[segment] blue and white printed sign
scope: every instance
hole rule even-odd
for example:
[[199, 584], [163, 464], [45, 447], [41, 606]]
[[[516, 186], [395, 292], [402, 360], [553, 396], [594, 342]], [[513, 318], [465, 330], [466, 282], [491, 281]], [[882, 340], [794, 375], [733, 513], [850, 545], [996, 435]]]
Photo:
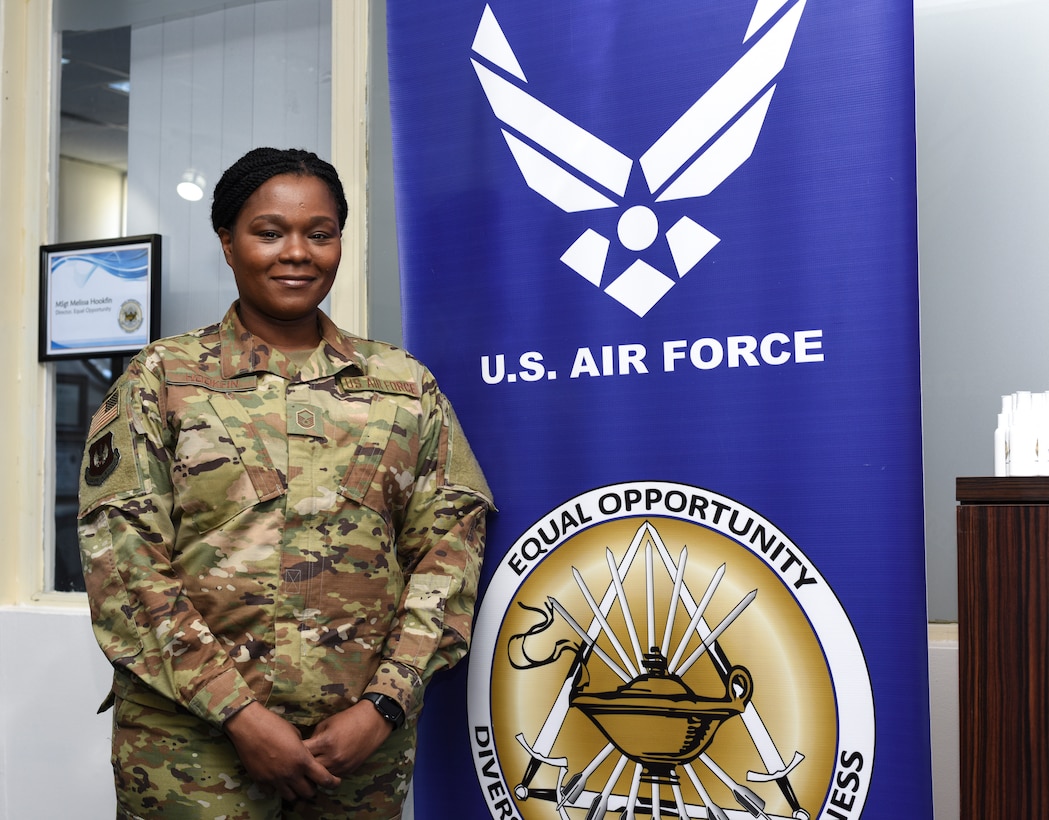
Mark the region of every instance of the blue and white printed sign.
[[428, 692], [415, 785], [417, 818], [444, 818], [451, 782], [458, 817], [526, 820], [637, 817], [855, 819], [932, 816], [921, 465], [912, 41], [912, 8], [897, 0], [848, 5], [811, 0], [558, 0], [456, 0], [442, 4], [388, 4], [395, 172], [407, 347], [430, 365], [453, 402], [496, 494], [470, 662], [437, 677]]
[[155, 290], [158, 277], [160, 237], [153, 235], [106, 241], [46, 246], [41, 249], [42, 301], [40, 358], [87, 357], [134, 353], [153, 338], [150, 334], [156, 331], [151, 320], [157, 313]]

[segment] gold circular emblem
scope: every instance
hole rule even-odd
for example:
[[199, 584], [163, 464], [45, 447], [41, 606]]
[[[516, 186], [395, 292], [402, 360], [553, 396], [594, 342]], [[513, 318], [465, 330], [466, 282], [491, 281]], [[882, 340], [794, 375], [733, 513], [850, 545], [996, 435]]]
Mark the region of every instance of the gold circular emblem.
[[118, 320], [120, 326], [125, 332], [132, 333], [140, 328], [144, 320], [143, 310], [141, 305], [137, 300], [131, 299], [124, 301], [119, 310]]
[[[817, 818], [837, 783], [850, 784], [849, 805], [863, 807], [873, 756], [873, 701], [864, 661], [841, 605], [803, 553], [769, 522], [733, 500], [686, 485], [647, 483], [608, 487], [568, 501], [517, 539], [494, 576], [479, 616], [470, 673], [470, 719], [475, 766], [494, 818], [512, 806], [522, 820], [613, 816], [734, 817], [736, 813], [794, 820]], [[493, 758], [507, 787], [502, 806], [492, 796]]]

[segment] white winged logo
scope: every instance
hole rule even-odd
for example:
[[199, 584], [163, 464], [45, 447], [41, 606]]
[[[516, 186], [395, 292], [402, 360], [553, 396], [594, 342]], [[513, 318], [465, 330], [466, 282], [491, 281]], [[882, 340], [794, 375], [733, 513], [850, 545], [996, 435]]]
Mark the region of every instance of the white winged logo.
[[[742, 43], [753, 41], [744, 54], [640, 156], [638, 162], [654, 203], [708, 196], [752, 155], [776, 88], [774, 80], [784, 66], [807, 0], [758, 0]], [[564, 211], [570, 213], [621, 208], [634, 161], [528, 93], [525, 75], [490, 6], [485, 7], [472, 46], [475, 57], [471, 60], [494, 115], [503, 123], [502, 133], [528, 187]], [[563, 263], [636, 314], [644, 317], [721, 239], [685, 215], [664, 231], [674, 265], [676, 279], [639, 258], [604, 285], [610, 239], [589, 227], [560, 256]], [[643, 204], [623, 209], [617, 224], [618, 241], [630, 252], [640, 253], [653, 245], [661, 230], [655, 211]]]

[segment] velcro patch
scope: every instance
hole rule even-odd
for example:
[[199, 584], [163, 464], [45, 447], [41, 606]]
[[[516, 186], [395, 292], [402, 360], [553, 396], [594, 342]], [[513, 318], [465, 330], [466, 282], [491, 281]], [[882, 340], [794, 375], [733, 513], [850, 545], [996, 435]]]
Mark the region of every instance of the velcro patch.
[[120, 454], [115, 444], [112, 432], [107, 432], [92, 443], [88, 450], [84, 473], [84, 479], [87, 484], [93, 486], [101, 486], [116, 468], [120, 460]]

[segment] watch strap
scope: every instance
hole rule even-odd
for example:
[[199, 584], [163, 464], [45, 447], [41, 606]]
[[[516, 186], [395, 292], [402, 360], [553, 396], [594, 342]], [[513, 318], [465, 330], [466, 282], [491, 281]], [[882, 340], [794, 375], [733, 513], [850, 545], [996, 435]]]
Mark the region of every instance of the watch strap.
[[405, 723], [405, 714], [403, 709], [398, 702], [391, 697], [380, 693], [369, 692], [362, 695], [360, 699], [370, 701], [374, 706], [380, 715], [396, 729], [400, 728]]

